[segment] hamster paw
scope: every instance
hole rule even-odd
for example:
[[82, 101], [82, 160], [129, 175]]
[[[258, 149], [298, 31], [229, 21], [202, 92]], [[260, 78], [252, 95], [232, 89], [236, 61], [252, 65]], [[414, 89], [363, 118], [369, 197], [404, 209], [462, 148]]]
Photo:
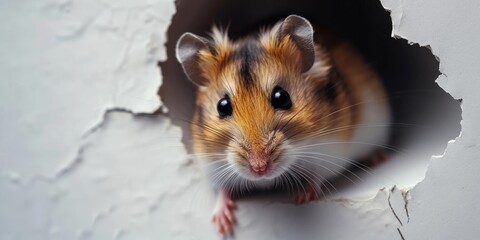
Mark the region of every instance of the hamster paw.
[[371, 154], [371, 156], [364, 161], [364, 165], [368, 167], [375, 167], [383, 163], [388, 160], [389, 157], [387, 152], [383, 150], [377, 150]]
[[302, 204], [307, 203], [312, 201], [316, 201], [320, 199], [319, 192], [320, 194], [320, 190], [316, 190], [312, 185], [308, 184], [295, 195], [294, 202], [297, 204]]
[[233, 233], [233, 226], [236, 221], [234, 211], [236, 207], [235, 203], [228, 194], [223, 192], [218, 195], [217, 202], [212, 218], [212, 222], [217, 225], [218, 230], [221, 235], [228, 235]]

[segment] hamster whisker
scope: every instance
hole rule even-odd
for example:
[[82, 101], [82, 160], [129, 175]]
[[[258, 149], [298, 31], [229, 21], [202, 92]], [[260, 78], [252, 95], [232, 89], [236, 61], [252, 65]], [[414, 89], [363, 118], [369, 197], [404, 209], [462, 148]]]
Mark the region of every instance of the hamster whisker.
[[[421, 126], [416, 124], [400, 123], [386, 123], [384, 124], [358, 124], [348, 125], [330, 129], [326, 128], [324, 128], [317, 132], [308, 135], [309, 138], [316, 137], [323, 137], [333, 133], [337, 133], [343, 131], [347, 131], [352, 129], [365, 128], [369, 128], [396, 127], [416, 127]], [[290, 138], [294, 138], [299, 134], [302, 132], [298, 132], [296, 133], [291, 135]], [[293, 142], [301, 141], [302, 139], [298, 140], [293, 140]]]
[[212, 182], [216, 184], [223, 185], [224, 182], [226, 177], [231, 174], [234, 170], [234, 167], [231, 165], [225, 164], [222, 168], [217, 170], [212, 176]]
[[[317, 121], [327, 120], [327, 118], [339, 112], [364, 104], [376, 102], [374, 100], [370, 100], [368, 101], [363, 101], [353, 104], [347, 106], [336, 110], [318, 119]], [[292, 119], [300, 112], [304, 109], [303, 108], [297, 112], [285, 125], [284, 123], [284, 127], [289, 124]], [[332, 121], [337, 121], [341, 119], [343, 117], [340, 117], [335, 119]], [[286, 132], [287, 132], [291, 129], [290, 128], [285, 131]], [[326, 127], [323, 129], [328, 129], [328, 127]], [[292, 126], [290, 127], [294, 127], [296, 126]], [[280, 130], [283, 130], [283, 126], [282, 129]], [[343, 118], [345, 117], [344, 115]]]
[[283, 167], [280, 168], [284, 171], [279, 177], [282, 179], [282, 184], [284, 184], [287, 186], [287, 190], [290, 194], [291, 193], [294, 191], [294, 187], [292, 182], [291, 181], [289, 177], [289, 173], [287, 168]]
[[323, 135], [323, 133], [327, 134], [335, 132], [337, 132], [337, 130], [347, 130], [352, 129], [365, 127], [366, 128], [385, 127], [412, 127], [421, 126], [416, 124], [400, 123], [382, 123], [380, 124], [358, 124], [348, 125], [340, 127], [330, 129], [327, 131], [322, 132]]
[[339, 109], [328, 114], [318, 119], [318, 121], [324, 120], [325, 119], [341, 111], [346, 110], [350, 108], [351, 108], [364, 104], [371, 103], [374, 101], [363, 101], [353, 104], [347, 106]]
[[[279, 188], [277, 187], [283, 188], [284, 186], [284, 177], [282, 172], [278, 177], [274, 179], [274, 188]], [[285, 168], [282, 167], [278, 167], [284, 171], [283, 169]], [[288, 189], [287, 190], [288, 192]]]
[[252, 182], [247, 180], [243, 178], [240, 178], [241, 181], [243, 186], [242, 189], [243, 189], [248, 193], [252, 192], [251, 191], [251, 187], [255, 186], [254, 185]]
[[342, 175], [347, 179], [353, 183], [356, 184], [356, 182], [352, 180], [352, 179], [345, 175], [340, 171], [337, 172], [332, 170], [326, 166], [318, 162], [310, 160], [308, 160], [303, 158], [308, 158], [316, 160], [318, 160], [331, 164], [340, 168], [357, 178], [358, 180], [363, 181], [359, 176], [347, 168], [328, 160], [319, 157], [307, 155], [306, 155], [297, 154], [293, 156], [299, 157], [298, 160], [313, 164], [317, 166], [321, 167], [333, 173], [334, 174], [338, 174]]
[[[297, 113], [288, 120], [280, 129], [274, 131], [281, 131], [286, 135], [290, 135], [289, 138], [292, 138], [301, 133], [302, 133], [302, 131], [298, 131], [292, 134], [290, 134], [290, 131], [298, 129], [296, 124], [289, 125], [290, 122], [297, 116], [299, 116], [298, 113]], [[323, 131], [328, 129], [329, 127], [328, 125], [318, 130], [319, 131]]]
[[322, 153], [316, 152], [307, 152], [304, 151], [300, 152], [295, 152], [295, 154], [308, 154], [318, 156], [324, 156], [329, 157], [342, 161], [346, 162], [353, 165], [358, 168], [371, 175], [373, 175], [371, 172], [372, 169], [365, 165], [352, 159], [343, 158], [336, 156]]
[[288, 181], [291, 187], [292, 192], [295, 192], [300, 190], [300, 189], [296, 181], [295, 180], [293, 174], [294, 176], [294, 171], [293, 171], [286, 174], [286, 178]]
[[234, 180], [236, 177], [236, 175], [234, 171], [231, 171], [230, 174], [225, 177], [225, 181], [219, 186], [224, 186], [227, 191], [233, 194], [237, 194], [238, 190], [239, 189], [235, 188], [235, 184], [231, 184], [236, 182]]
[[196, 161], [198, 163], [203, 167], [209, 166], [217, 163], [226, 160], [226, 156], [211, 156], [205, 155], [207, 156], [187, 156], [186, 160], [187, 159], [188, 159], [192, 161]]
[[[291, 134], [290, 135], [290, 131], [295, 130], [296, 130], [296, 126], [293, 126], [293, 125], [289, 128], [285, 130], [287, 131], [284, 131], [284, 134], [289, 136], [290, 139], [293, 139], [300, 134], [305, 133], [302, 131], [297, 131]], [[329, 126], [326, 126], [318, 130], [318, 132], [323, 132], [329, 129]], [[310, 134], [306, 134], [309, 136], [310, 136]]]
[[239, 175], [234, 172], [232, 172], [231, 178], [230, 176], [225, 184], [225, 185], [229, 187], [230, 190], [233, 194], [234, 195], [242, 194], [242, 191], [239, 186], [239, 181], [237, 181]]
[[244, 187], [241, 187], [243, 183], [247, 180], [243, 178], [237, 173], [236, 173], [231, 182], [232, 182], [232, 188], [234, 188], [235, 189], [237, 194], [242, 195], [244, 195], [246, 190]]
[[226, 173], [222, 175], [222, 176], [219, 182], [218, 186], [222, 186], [225, 187], [225, 190], [231, 192], [232, 194], [232, 190], [233, 190], [230, 184], [231, 180], [235, 175], [235, 170], [233, 169], [233, 165], [230, 166], [232, 167], [231, 169], [229, 165], [228, 171], [225, 171]]
[[213, 146], [217, 146], [220, 145], [218, 146], [230, 147], [230, 145], [224, 142], [220, 141], [218, 141], [210, 139], [205, 138], [201, 140], [204, 141], [205, 141], [212, 144], [216, 144]]
[[329, 188], [324, 182], [325, 182], [336, 191], [338, 191], [337, 190], [333, 184], [324, 177], [305, 167], [300, 165], [301, 164], [295, 163], [293, 164], [300, 166], [317, 178], [322, 184], [322, 186], [323, 186], [328, 190], [329, 194], [332, 194]]
[[303, 111], [308, 105], [303, 106], [301, 109], [300, 109], [292, 116], [277, 130], [282, 131], [283, 131], [285, 127], [289, 125], [289, 123]]
[[[387, 96], [385, 97], [372, 100], [359, 102], [342, 108], [328, 114], [317, 120], [320, 121], [325, 119], [328, 117], [341, 111], [361, 105], [371, 103], [380, 102], [384, 100], [390, 98]], [[407, 123], [390, 123], [393, 125], [385, 125], [388, 126], [420, 126], [422, 125]], [[332, 121], [335, 122], [343, 119], [349, 116], [342, 116], [335, 119], [328, 121]], [[288, 121], [285, 125], [286, 125], [291, 121]], [[400, 91], [399, 94], [402, 94]], [[381, 127], [383, 126], [379, 126], [377, 127]], [[361, 110], [356, 110], [359, 111]]]
[[211, 161], [204, 163], [202, 161], [202, 166], [205, 167], [209, 167], [211, 165], [217, 164], [221, 163], [222, 165], [220, 166], [227, 165], [228, 163], [228, 159], [224, 158], [226, 159], [219, 159]]
[[408, 153], [392, 146], [379, 144], [375, 144], [366, 142], [352, 141], [336, 141], [334, 142], [322, 142], [314, 144], [310, 144], [297, 147], [297, 149], [301, 149], [315, 146], [319, 146], [337, 144], [355, 144], [373, 146], [378, 147], [383, 149], [387, 149], [396, 153], [402, 154], [406, 154]]
[[434, 92], [430, 90], [404, 90], [406, 91], [402, 91], [392, 92], [387, 95], [384, 96], [386, 97], [377, 97], [376, 99], [365, 101], [358, 102], [342, 108], [328, 114], [328, 115], [321, 117], [323, 118], [318, 119], [319, 121], [324, 119], [332, 115], [344, 110], [361, 105], [370, 103], [381, 102], [385, 102], [385, 100], [389, 100], [393, 98], [395, 95], [395, 97], [403, 95], [406, 93], [419, 92]]
[[306, 190], [303, 186], [301, 179], [299, 176], [300, 175], [298, 169], [294, 168], [290, 168], [291, 172], [290, 176], [292, 177], [292, 181], [295, 183], [296, 191], [300, 191], [300, 187], [302, 189], [305, 194], [306, 194]]
[[[338, 132], [351, 130], [352, 129], [363, 127], [379, 128], [386, 127], [427, 127], [422, 125], [418, 124], [396, 122], [392, 122], [390, 123], [366, 124], [356, 124], [343, 126], [329, 129], [329, 127], [328, 126], [324, 127], [313, 134], [308, 134], [308, 138], [315, 137], [319, 137]], [[304, 133], [300, 131], [290, 135], [290, 138], [294, 138], [300, 134]], [[332, 122], [341, 120], [341, 119], [346, 117], [344, 116], [343, 116], [335, 119], [331, 120]], [[284, 133], [286, 134], [289, 132], [285, 131]], [[290, 127], [293, 128], [294, 126]]]
[[[292, 167], [296, 167], [301, 175], [307, 182], [307, 183], [311, 185], [313, 184], [315, 194], [318, 196], [319, 196], [319, 192], [317, 192], [317, 189], [321, 192], [324, 198], [326, 198], [326, 196], [322, 189], [322, 186], [326, 188], [329, 192], [331, 195], [331, 192], [326, 186], [324, 183], [325, 179], [322, 177], [317, 177], [317, 175], [308, 169], [303, 166], [302, 166], [299, 164], [292, 164]], [[310, 177], [311, 174], [312, 176], [312, 177], [316, 178], [316, 180]], [[319, 181], [321, 185], [317, 185]], [[317, 179], [318, 181], [318, 182], [316, 181]]]
[[[297, 168], [298, 171], [296, 171], [300, 178], [304, 180], [311, 187], [313, 187], [313, 189], [316, 195], [319, 196], [319, 194], [317, 190], [317, 188], [319, 188], [318, 184], [316, 184], [314, 180], [309, 179], [307, 174], [302, 173], [303, 169]], [[302, 187], [304, 191], [306, 194], [306, 191], [305, 186], [304, 188], [302, 183]], [[293, 166], [292, 164], [292, 170], [296, 168], [294, 167], [299, 167], [297, 166]], [[325, 195], [322, 190], [322, 193], [325, 198]]]
[[231, 171], [233, 167], [229, 166], [225, 166], [226, 164], [222, 166], [221, 169], [216, 169], [218, 170], [214, 173], [213, 174], [211, 178], [213, 183], [220, 183], [220, 182], [224, 176], [225, 175], [230, 171]]
[[337, 156], [316, 152], [299, 152], [297, 153], [302, 153], [314, 155], [319, 156], [325, 156], [333, 158], [342, 161], [346, 162], [350, 164], [361, 171], [371, 176], [378, 177], [382, 178], [386, 182], [396, 183], [397, 182], [386, 176], [383, 174], [377, 172], [373, 173], [373, 169], [366, 165], [360, 162], [356, 161], [352, 159], [342, 158]]
[[[345, 174], [344, 175], [343, 171], [334, 171], [326, 166], [320, 163], [303, 159], [300, 158], [299, 161], [307, 162], [307, 163], [315, 165], [321, 167], [330, 172], [336, 175], [341, 176], [345, 178], [349, 181], [354, 184], [357, 184], [357, 182], [350, 178]], [[337, 191], [335, 187], [326, 179], [325, 179], [329, 184], [329, 185]], [[363, 180], [357, 176], [357, 178], [361, 181]]]
[[218, 134], [216, 135], [219, 136], [232, 140], [235, 140], [233, 136], [226, 133], [220, 131], [216, 128], [208, 123], [199, 124], [195, 122], [192, 122], [190, 123], [201, 128], [205, 128], [205, 130], [207, 130], [214, 134]]
[[213, 170], [210, 171], [214, 172], [219, 171], [217, 170], [224, 166], [228, 166], [229, 164], [227, 160], [225, 159], [226, 160], [221, 160], [213, 162], [208, 162], [210, 163], [205, 164], [205, 166], [213, 165], [214, 164], [218, 164], [218, 162], [223, 162], [222, 164]]
[[[199, 158], [204, 157], [227, 157], [227, 154], [219, 153], [189, 153], [191, 154], [187, 154], [187, 157], [191, 159]], [[215, 162], [217, 161], [219, 160], [215, 160]]]

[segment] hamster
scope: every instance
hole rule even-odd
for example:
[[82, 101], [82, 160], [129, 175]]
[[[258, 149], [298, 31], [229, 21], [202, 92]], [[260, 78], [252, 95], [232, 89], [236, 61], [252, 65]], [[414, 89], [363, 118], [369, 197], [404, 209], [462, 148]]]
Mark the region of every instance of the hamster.
[[313, 28], [309, 21], [297, 15], [291, 15], [272, 27], [233, 41], [226, 34], [215, 27], [209, 39], [185, 32], [179, 39], [176, 46], [176, 56], [186, 75], [197, 87], [196, 109], [191, 126], [194, 156], [206, 162], [206, 167], [214, 185], [219, 191], [217, 205], [214, 211], [212, 221], [216, 223], [221, 234], [231, 233], [235, 219], [235, 195], [253, 189], [262, 189], [282, 185], [293, 190], [295, 201], [301, 203], [320, 199], [322, 192], [321, 186], [329, 179], [338, 176], [355, 161], [372, 153], [376, 147], [386, 144], [389, 132], [390, 111], [385, 91], [378, 75], [349, 44], [325, 30]]

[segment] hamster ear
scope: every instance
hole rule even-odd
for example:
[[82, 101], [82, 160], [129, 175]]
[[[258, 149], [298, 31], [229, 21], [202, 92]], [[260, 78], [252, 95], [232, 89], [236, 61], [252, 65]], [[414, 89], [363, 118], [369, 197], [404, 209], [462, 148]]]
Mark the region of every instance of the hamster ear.
[[177, 42], [176, 49], [176, 58], [181, 64], [185, 73], [190, 80], [195, 84], [199, 86], [203, 86], [206, 85], [207, 81], [202, 75], [198, 62], [199, 58], [198, 53], [199, 55], [200, 50], [208, 48], [208, 40], [204, 38], [198, 36], [191, 33], [184, 33]]
[[301, 52], [302, 64], [302, 69], [304, 72], [309, 70], [312, 66], [314, 62], [315, 58], [314, 45], [314, 38], [313, 40], [314, 31], [312, 26], [309, 21], [304, 18], [297, 15], [289, 15], [281, 24], [278, 33], [277, 37], [277, 41], [281, 41], [284, 37], [289, 36], [296, 45]]

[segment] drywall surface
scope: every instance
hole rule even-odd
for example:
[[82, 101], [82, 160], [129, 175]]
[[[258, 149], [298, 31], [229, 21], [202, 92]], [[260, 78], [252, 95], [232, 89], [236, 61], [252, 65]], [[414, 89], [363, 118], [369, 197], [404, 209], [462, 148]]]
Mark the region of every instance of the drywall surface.
[[99, 1], [49, 0], [47, 1], [1, 1], [0, 6], [1, 19], [0, 34], [0, 69], [2, 81], [0, 82], [2, 115], [0, 127], [2, 138], [0, 148], [2, 160], [1, 167], [4, 174], [26, 178], [38, 176], [54, 177], [62, 173], [77, 154], [78, 147], [89, 130], [102, 121], [102, 117], [107, 109], [116, 108], [125, 108], [135, 112], [151, 112], [157, 109], [160, 103], [156, 94], [161, 81], [155, 64], [166, 57], [163, 44], [166, 40], [165, 32], [174, 9], [173, 3], [158, 1], [143, 2], [131, 1]]
[[[214, 195], [198, 166], [191, 163], [181, 142], [182, 133], [166, 115], [134, 115], [154, 111], [162, 105], [156, 94], [162, 80], [156, 63], [165, 59], [165, 33], [175, 9], [173, 1], [162, 0], [138, 1], [77, 0], [1, 1], [0, 6], [0, 111], [0, 240], [64, 239], [220, 239], [210, 221], [210, 213], [215, 202]], [[382, 0], [383, 5], [392, 11], [394, 35], [431, 47], [434, 54], [440, 58], [442, 76], [438, 80], [439, 84], [455, 97], [463, 99], [462, 135], [449, 145], [444, 157], [432, 159], [424, 180], [416, 186], [382, 189], [368, 199], [351, 199], [339, 198], [300, 206], [263, 200], [239, 202], [235, 239], [475, 239], [480, 235], [480, 195], [477, 185], [480, 169], [479, 128], [475, 125], [480, 118], [478, 87], [480, 47], [476, 45], [480, 39], [479, 15], [480, 4], [475, 0], [464, 0], [461, 4], [446, 0], [406, 1]]]
[[447, 0], [405, 1], [383, 0], [384, 7], [392, 9], [394, 34], [424, 45], [429, 45], [434, 53], [440, 60], [440, 71], [444, 74], [436, 81], [456, 99], [462, 99], [462, 131], [461, 136], [449, 144], [443, 158], [434, 158], [431, 162], [424, 181], [414, 188], [411, 192], [411, 199], [408, 206], [410, 214], [410, 223], [405, 226], [403, 231], [405, 239], [477, 239], [480, 235], [480, 209], [478, 185], [480, 166], [480, 147], [479, 143], [480, 129], [477, 124], [480, 117], [479, 97], [477, 90], [480, 86], [479, 78], [480, 70], [477, 65], [480, 55], [480, 34], [479, 17], [477, 13], [480, 8], [480, 2], [474, 0], [457, 3]]

